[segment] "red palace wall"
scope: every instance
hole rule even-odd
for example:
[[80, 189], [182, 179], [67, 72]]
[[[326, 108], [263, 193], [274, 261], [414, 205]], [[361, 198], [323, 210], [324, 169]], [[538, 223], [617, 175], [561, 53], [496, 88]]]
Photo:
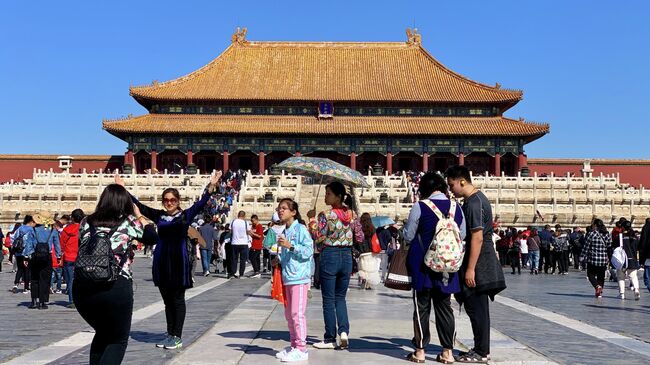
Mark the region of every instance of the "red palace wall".
[[[63, 172], [59, 167], [58, 155], [0, 155], [0, 183], [7, 182], [11, 180], [18, 181], [32, 178], [34, 168], [35, 169], [47, 170], [51, 169], [55, 172]], [[102, 156], [73, 156], [71, 172], [75, 173], [80, 172], [84, 169], [88, 172], [103, 169], [104, 171], [119, 168], [123, 165], [123, 156], [112, 156], [108, 155]]]
[[[591, 169], [593, 169], [593, 176], [597, 176], [601, 174], [608, 175], [619, 173], [621, 183], [627, 183], [638, 188], [640, 184], [646, 187], [650, 187], [650, 160], [611, 160], [597, 159], [591, 161]], [[564, 175], [571, 173], [576, 176], [582, 176], [583, 160], [573, 159], [560, 160], [542, 159], [532, 159], [528, 159], [528, 164], [531, 174], [536, 171], [538, 175], [545, 173], [549, 175], [551, 171], [556, 175]]]

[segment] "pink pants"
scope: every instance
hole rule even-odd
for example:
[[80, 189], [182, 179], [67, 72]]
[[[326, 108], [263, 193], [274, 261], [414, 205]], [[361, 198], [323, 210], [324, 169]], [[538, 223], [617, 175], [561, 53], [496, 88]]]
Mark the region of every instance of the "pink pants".
[[284, 294], [287, 305], [285, 308], [285, 317], [288, 323], [288, 327], [290, 335], [291, 346], [302, 351], [306, 351], [307, 323], [306, 319], [307, 295], [310, 284], [298, 284], [294, 285], [284, 285]]

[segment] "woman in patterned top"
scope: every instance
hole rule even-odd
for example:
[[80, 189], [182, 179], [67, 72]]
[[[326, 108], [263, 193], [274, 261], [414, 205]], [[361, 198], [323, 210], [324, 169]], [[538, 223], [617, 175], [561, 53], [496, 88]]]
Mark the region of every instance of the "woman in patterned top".
[[337, 323], [340, 340], [340, 348], [348, 348], [349, 323], [347, 311], [346, 296], [352, 269], [352, 248], [355, 237], [358, 241], [363, 241], [363, 232], [358, 224], [353, 224], [354, 217], [352, 196], [346, 192], [345, 186], [338, 182], [332, 182], [326, 186], [325, 203], [331, 206], [330, 210], [319, 214], [317, 221], [318, 225], [316, 232], [312, 232], [320, 248], [320, 279], [325, 327], [324, 341], [313, 344], [316, 349], [332, 349], [336, 348]]
[[91, 224], [97, 232], [109, 232], [114, 229], [114, 233], [111, 237], [112, 248], [122, 266], [118, 280], [99, 284], [76, 278], [74, 283], [73, 300], [77, 310], [87, 323], [96, 330], [91, 344], [89, 364], [118, 364], [122, 362], [127, 346], [133, 310], [133, 290], [131, 273], [129, 268], [130, 262], [127, 254], [131, 242], [136, 239], [142, 242], [155, 242], [156, 236], [154, 224], [149, 225], [131, 201], [131, 196], [121, 185], [111, 184], [106, 187], [101, 196], [94, 213], [81, 221], [79, 235], [81, 244], [87, 243], [91, 236]]
[[585, 246], [582, 251], [582, 261], [587, 263], [587, 276], [590, 282], [595, 289], [595, 297], [601, 298], [604, 285], [605, 272], [609, 262], [608, 253], [611, 246], [611, 237], [602, 220], [598, 219], [594, 219], [592, 226], [592, 230], [586, 235], [585, 242]]
[[[156, 344], [157, 348], [174, 349], [182, 347], [182, 333], [186, 312], [185, 291], [193, 286], [191, 254], [191, 245], [188, 246], [188, 228], [198, 213], [203, 211], [212, 193], [216, 191], [222, 173], [219, 171], [211, 176], [209, 184], [204, 191], [202, 197], [190, 207], [184, 210], [180, 206], [180, 194], [176, 188], [166, 188], [162, 194], [163, 209], [157, 209], [151, 208], [139, 202], [135, 197], [131, 197], [133, 202], [141, 210], [143, 215], [156, 224], [158, 233], [158, 238], [153, 255], [152, 271], [154, 283], [158, 288], [164, 301], [167, 326], [166, 338], [160, 343]], [[123, 180], [116, 174], [115, 182], [124, 186]]]

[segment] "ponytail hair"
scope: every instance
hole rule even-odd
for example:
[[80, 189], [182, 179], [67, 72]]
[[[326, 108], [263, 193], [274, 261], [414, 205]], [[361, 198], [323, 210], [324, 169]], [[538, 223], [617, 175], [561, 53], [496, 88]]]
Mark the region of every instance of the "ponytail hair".
[[347, 192], [345, 186], [341, 183], [337, 181], [334, 181], [326, 185], [326, 189], [328, 189], [335, 195], [340, 198], [341, 202], [351, 210], [356, 211], [356, 202], [354, 198], [351, 194]]

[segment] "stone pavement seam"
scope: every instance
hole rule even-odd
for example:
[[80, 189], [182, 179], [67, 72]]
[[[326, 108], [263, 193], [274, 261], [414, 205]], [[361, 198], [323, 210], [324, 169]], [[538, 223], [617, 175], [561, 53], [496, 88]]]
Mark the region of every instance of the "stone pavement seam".
[[[181, 353], [167, 363], [172, 365], [189, 364], [197, 365], [206, 364], [238, 364], [246, 354], [252, 343], [258, 338], [261, 331], [267, 323], [279, 303], [267, 295], [270, 291], [270, 282], [266, 282], [238, 307], [225, 316], [197, 339]], [[243, 342], [235, 345], [231, 343], [233, 337], [239, 337]], [[256, 324], [253, 328], [250, 323], [259, 323], [259, 329]], [[231, 337], [226, 336], [231, 333]]]
[[650, 356], [650, 344], [642, 341], [625, 336], [576, 320], [567, 317], [560, 314], [549, 311], [508, 298], [504, 297], [497, 297], [495, 300], [499, 303], [551, 322], [577, 331], [596, 338], [603, 340], [646, 356]]
[[[94, 335], [93, 331], [78, 332], [59, 341], [19, 355], [7, 361], [5, 364], [10, 365], [18, 365], [25, 364], [36, 365], [47, 364], [82, 348], [90, 344]], [[161, 299], [138, 310], [133, 313], [132, 325], [148, 318], [164, 310], [164, 304]], [[188, 290], [186, 300], [190, 299], [207, 291], [219, 286], [228, 281], [222, 278], [218, 278], [213, 281]]]

